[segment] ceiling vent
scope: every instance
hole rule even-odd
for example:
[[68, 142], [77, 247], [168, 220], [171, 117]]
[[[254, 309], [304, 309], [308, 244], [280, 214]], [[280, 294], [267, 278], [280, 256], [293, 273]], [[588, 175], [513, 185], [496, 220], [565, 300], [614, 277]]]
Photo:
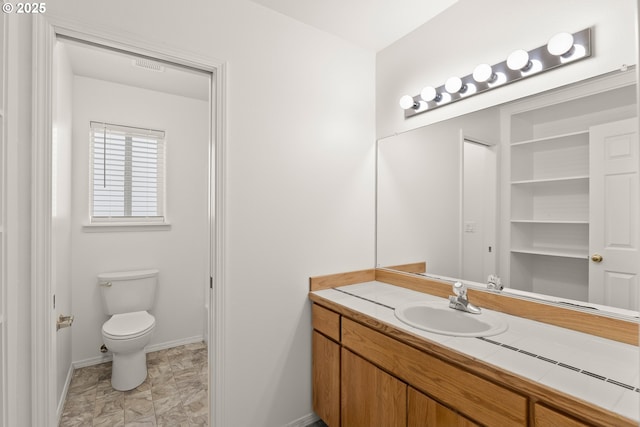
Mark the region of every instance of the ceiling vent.
[[164, 72], [164, 66], [161, 65], [155, 62], [142, 58], [138, 58], [132, 61], [134, 67], [142, 68], [150, 71], [159, 72]]

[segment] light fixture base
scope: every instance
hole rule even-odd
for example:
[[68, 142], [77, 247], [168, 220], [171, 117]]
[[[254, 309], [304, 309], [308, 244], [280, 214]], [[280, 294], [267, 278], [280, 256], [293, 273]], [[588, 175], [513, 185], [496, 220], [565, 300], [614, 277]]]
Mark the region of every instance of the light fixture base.
[[[445, 85], [433, 88], [435, 93], [442, 97], [440, 98], [418, 103], [418, 107], [403, 110], [405, 119], [448, 105], [455, 102], [529, 77], [547, 71], [587, 58], [591, 56], [591, 28], [587, 28], [569, 35], [573, 37], [573, 44], [571, 48], [566, 50], [568, 35], [560, 36], [565, 39], [561, 48], [551, 47], [546, 44], [532, 50], [525, 51], [528, 55], [528, 62], [520, 69], [512, 69], [507, 65], [507, 60], [488, 67], [491, 72], [490, 77], [485, 81], [479, 81], [474, 79], [473, 73], [460, 78], [460, 90], [452, 93], [448, 92]], [[472, 91], [464, 91], [465, 87], [476, 88]], [[556, 54], [563, 50], [567, 51], [560, 55]], [[419, 94], [413, 99], [422, 99]], [[488, 73], [485, 68], [484, 73]], [[550, 47], [553, 54], [549, 51]]]

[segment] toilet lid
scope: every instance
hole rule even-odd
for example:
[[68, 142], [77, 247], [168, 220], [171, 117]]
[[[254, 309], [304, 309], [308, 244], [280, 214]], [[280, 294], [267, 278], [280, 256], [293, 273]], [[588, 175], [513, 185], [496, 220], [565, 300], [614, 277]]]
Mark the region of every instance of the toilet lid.
[[113, 315], [102, 327], [103, 333], [114, 339], [123, 339], [132, 338], [143, 334], [155, 326], [155, 319], [152, 315], [145, 311], [140, 311], [138, 312], [126, 313]]

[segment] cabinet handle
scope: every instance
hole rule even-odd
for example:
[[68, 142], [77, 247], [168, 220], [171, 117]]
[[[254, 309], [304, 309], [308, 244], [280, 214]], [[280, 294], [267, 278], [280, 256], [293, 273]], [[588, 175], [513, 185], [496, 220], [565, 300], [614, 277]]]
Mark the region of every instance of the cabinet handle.
[[603, 258], [600, 254], [594, 254], [591, 256], [591, 260], [596, 263], [598, 263], [602, 262]]

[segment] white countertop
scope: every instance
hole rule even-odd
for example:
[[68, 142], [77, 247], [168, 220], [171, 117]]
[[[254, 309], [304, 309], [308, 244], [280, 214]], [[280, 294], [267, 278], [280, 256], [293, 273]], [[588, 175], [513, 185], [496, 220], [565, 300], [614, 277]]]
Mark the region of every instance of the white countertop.
[[312, 293], [391, 325], [396, 328], [428, 339], [441, 345], [576, 397], [602, 408], [640, 422], [640, 352], [638, 347], [575, 331], [482, 308], [505, 319], [509, 325], [507, 331], [497, 335], [481, 338], [456, 337], [427, 332], [407, 325], [395, 317], [394, 308], [406, 303], [421, 301], [441, 301], [448, 303], [446, 299], [380, 282], [375, 281], [317, 291]]

